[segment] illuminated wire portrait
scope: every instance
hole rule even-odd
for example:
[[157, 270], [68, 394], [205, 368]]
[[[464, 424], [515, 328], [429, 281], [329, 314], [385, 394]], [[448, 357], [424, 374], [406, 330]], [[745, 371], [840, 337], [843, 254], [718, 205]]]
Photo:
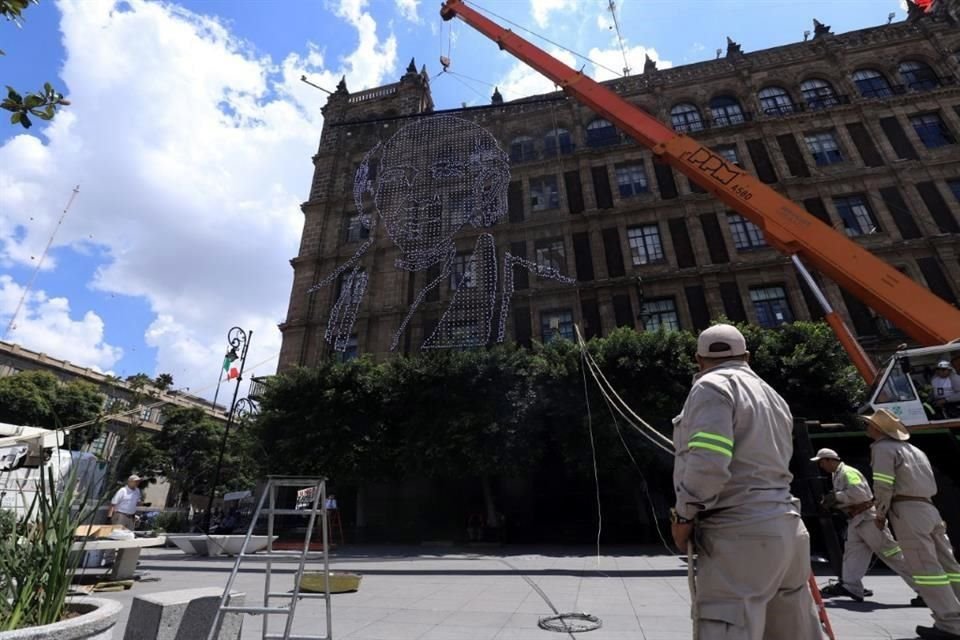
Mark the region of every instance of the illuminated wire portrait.
[[312, 287], [311, 292], [339, 281], [339, 293], [331, 309], [324, 340], [336, 351], [345, 351], [370, 279], [361, 262], [376, 240], [379, 227], [400, 251], [395, 268], [410, 272], [429, 271], [432, 277], [416, 294], [389, 347], [395, 351], [415, 311], [429, 293], [446, 280], [453, 294], [434, 331], [424, 339], [421, 349], [465, 348], [489, 344], [499, 295], [501, 299], [496, 341], [502, 341], [513, 288], [512, 270], [518, 266], [546, 277], [569, 283], [575, 282], [556, 271], [506, 254], [503, 266], [503, 291], [499, 291], [499, 266], [494, 236], [488, 232], [479, 235], [471, 252], [457, 254], [456, 236], [464, 227], [491, 228], [506, 216], [510, 174], [508, 157], [498, 144], [494, 136], [474, 122], [450, 116], [436, 116], [420, 119], [401, 128], [389, 140], [374, 147], [365, 157], [356, 174], [353, 192], [359, 223], [370, 235], [350, 259]]

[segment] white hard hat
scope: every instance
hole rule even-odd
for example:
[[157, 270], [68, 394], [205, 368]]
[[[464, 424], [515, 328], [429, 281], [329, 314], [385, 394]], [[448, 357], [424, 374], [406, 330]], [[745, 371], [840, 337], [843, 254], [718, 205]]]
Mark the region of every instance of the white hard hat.
[[943, 360], [939, 362], [938, 363], [936, 367], [938, 369], [943, 369], [952, 370], [952, 368], [950, 364], [947, 360]]
[[817, 452], [816, 456], [810, 459], [812, 461], [818, 461], [822, 459], [830, 459], [840, 461], [841, 459], [837, 452], [831, 449], [827, 448], [822, 448]]

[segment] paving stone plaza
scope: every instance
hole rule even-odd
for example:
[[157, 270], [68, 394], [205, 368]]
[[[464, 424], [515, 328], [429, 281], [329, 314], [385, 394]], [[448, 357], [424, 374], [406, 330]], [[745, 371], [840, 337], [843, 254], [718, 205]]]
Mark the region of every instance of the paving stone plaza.
[[[667, 555], [663, 548], [602, 547], [600, 557], [588, 547], [431, 548], [423, 547], [353, 547], [335, 550], [330, 561], [333, 570], [358, 572], [364, 577], [358, 592], [333, 595], [333, 639], [338, 640], [544, 640], [565, 635], [539, 629], [538, 620], [554, 611], [532, 585], [536, 584], [559, 612], [588, 612], [602, 619], [602, 628], [572, 636], [584, 640], [675, 640], [691, 638], [686, 563], [682, 557]], [[912, 592], [899, 578], [888, 573], [872, 572], [864, 582], [876, 595], [860, 605], [847, 599], [828, 600], [828, 611], [838, 640], [915, 639], [914, 628], [919, 624], [930, 625], [929, 610], [908, 607]], [[146, 549], [138, 567], [145, 577], [159, 579], [139, 582], [126, 592], [98, 594], [125, 604], [118, 630], [124, 628], [133, 597], [153, 592], [225, 585], [233, 559], [187, 556], [173, 549]], [[295, 632], [322, 634], [324, 625], [322, 601], [303, 600], [298, 607]], [[243, 566], [234, 588], [247, 594], [248, 604], [262, 598], [262, 567], [252, 562]], [[291, 588], [294, 568], [274, 567], [275, 588]], [[260, 639], [260, 618], [247, 617], [241, 640]], [[817, 567], [821, 585], [827, 582], [829, 570], [824, 564]]]

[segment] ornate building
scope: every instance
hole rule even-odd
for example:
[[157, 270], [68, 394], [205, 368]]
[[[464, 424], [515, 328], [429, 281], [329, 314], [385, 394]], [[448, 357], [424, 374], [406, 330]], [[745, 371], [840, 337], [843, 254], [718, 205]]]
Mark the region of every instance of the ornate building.
[[[333, 307], [344, 298], [334, 277], [328, 286], [315, 287], [371, 241], [363, 261], [365, 295], [341, 344], [344, 358], [360, 353], [386, 354], [411, 305], [416, 307], [397, 344], [397, 352], [417, 351], [432, 335], [459, 287], [471, 286], [461, 259], [485, 233], [494, 237], [498, 254], [518, 257], [577, 279], [573, 286], [523, 270], [515, 271], [505, 338], [522, 344], [572, 336], [575, 322], [589, 335], [603, 335], [617, 327], [702, 329], [719, 316], [769, 326], [823, 314], [785, 257], [767, 246], [760, 230], [671, 170], [597, 114], [559, 93], [506, 102], [495, 92], [490, 105], [441, 112], [473, 122], [492, 134], [511, 158], [506, 217], [485, 229], [463, 228], [455, 238], [457, 255], [450, 274], [414, 305], [415, 294], [441, 275], [437, 270], [414, 271], [395, 268], [399, 251], [387, 236], [375, 234], [354, 193], [357, 171], [368, 152], [404, 126], [435, 113], [427, 75], [411, 63], [400, 82], [352, 94], [342, 82], [328, 101], [309, 200], [303, 204], [304, 228], [298, 256], [293, 259], [294, 278], [279, 367], [312, 366], [332, 353], [325, 336]], [[650, 60], [641, 74], [607, 82], [618, 94], [684, 133], [695, 136], [953, 304], [960, 296], [960, 30], [947, 11], [956, 7], [944, 1], [931, 15], [914, 10], [906, 21], [837, 35], [819, 21], [806, 41], [756, 52], [745, 52], [729, 38], [725, 57], [659, 71]], [[823, 282], [825, 293], [868, 347], [881, 348], [903, 338], [890, 323], [830, 282]]]

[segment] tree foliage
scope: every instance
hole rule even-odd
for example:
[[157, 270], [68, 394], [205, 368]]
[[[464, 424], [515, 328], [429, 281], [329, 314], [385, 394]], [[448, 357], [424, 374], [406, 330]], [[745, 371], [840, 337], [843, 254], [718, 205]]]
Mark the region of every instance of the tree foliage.
[[[466, 351], [433, 352], [376, 363], [368, 359], [294, 370], [271, 379], [253, 433], [266, 452], [265, 466], [275, 472], [319, 473], [342, 479], [394, 479], [409, 474], [434, 477], [513, 473], [536, 462], [547, 441], [553, 441], [569, 465], [585, 468], [593, 464], [587, 456], [587, 399], [598, 443], [613, 460], [627, 460], [619, 434], [625, 432], [629, 447], [636, 447], [642, 460], [654, 459], [653, 452], [629, 430], [619, 432], [593, 379], [585, 380], [579, 348], [571, 342], [560, 340], [528, 350], [506, 347]], [[830, 421], [848, 419], [863, 391], [863, 384], [828, 327], [821, 323], [798, 322], [774, 331], [743, 325], [755, 370], [786, 398], [797, 416]], [[684, 331], [639, 332], [622, 328], [588, 343], [589, 350], [613, 387], [638, 414], [668, 436], [696, 372], [694, 335]]]
[[[54, 116], [58, 107], [67, 106], [71, 103], [47, 81], [39, 92], [21, 92], [7, 85], [7, 96], [0, 100], [0, 108], [11, 112], [10, 120], [12, 124], [19, 124], [24, 128], [30, 128], [32, 124], [31, 116], [45, 120], [51, 120]], [[31, 4], [39, 4], [37, 0], [0, 0], [0, 16], [18, 26], [22, 25], [24, 10]], [[0, 55], [4, 55], [4, 51], [0, 50]]]
[[[100, 416], [104, 397], [93, 384], [80, 380], [75, 380], [64, 383], [48, 371], [25, 371], [0, 379], [0, 422], [35, 426], [54, 429], [92, 420]], [[85, 442], [91, 442], [99, 433], [99, 428], [89, 427], [77, 432]]]

